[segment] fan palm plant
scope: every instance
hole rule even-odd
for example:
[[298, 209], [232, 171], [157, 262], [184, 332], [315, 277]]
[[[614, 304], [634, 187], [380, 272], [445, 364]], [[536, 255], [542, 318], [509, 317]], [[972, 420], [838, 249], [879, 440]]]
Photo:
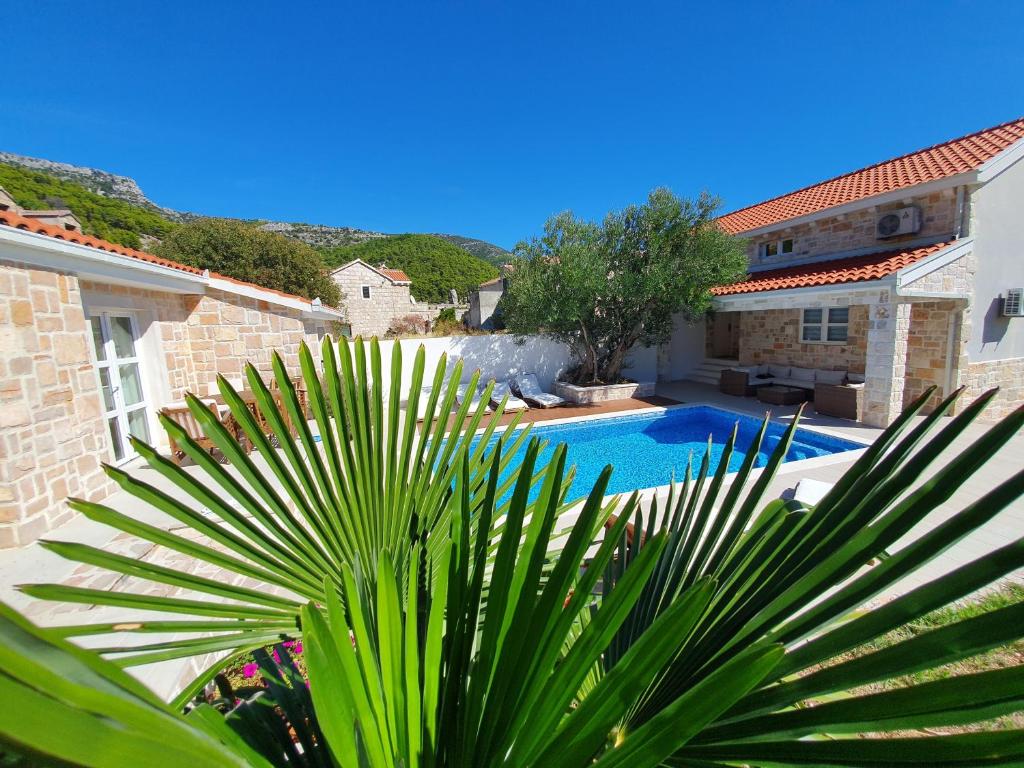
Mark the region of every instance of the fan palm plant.
[[[427, 410], [438, 419], [417, 432], [413, 415], [423, 371], [422, 351], [414, 363], [411, 401], [402, 427], [400, 407], [400, 352], [396, 350], [388, 399], [384, 399], [379, 350], [325, 343], [323, 386], [307, 349], [300, 355], [320, 445], [305, 423], [280, 359], [274, 361], [286, 413], [300, 429], [296, 440], [253, 369], [248, 376], [279, 449], [263, 433], [225, 381], [221, 391], [268, 467], [257, 466], [196, 400], [193, 409], [236, 472], [228, 472], [182, 435], [180, 442], [209, 478], [204, 484], [139, 444], [149, 463], [215, 517], [112, 469], [123, 487], [197, 529], [210, 543], [173, 535], [96, 504], [74, 504], [95, 519], [268, 586], [261, 589], [208, 580], [70, 544], [48, 544], [66, 557], [213, 596], [219, 599], [154, 598], [46, 585], [25, 588], [36, 596], [196, 615], [201, 618], [66, 627], [45, 632], [48, 641], [71, 653], [64, 638], [117, 631], [194, 633], [200, 637], [99, 650], [122, 666], [212, 651], [237, 653], [302, 634], [307, 652], [318, 748], [326, 746], [338, 765], [654, 766], [787, 765], [1012, 765], [1024, 760], [1024, 734], [1012, 730], [909, 739], [851, 739], [844, 736], [981, 721], [1024, 706], [1020, 667], [866, 696], [846, 696], [848, 689], [949, 662], [1024, 636], [1021, 608], [1006, 608], [846, 662], [837, 658], [894, 627], [990, 584], [1024, 564], [1024, 538], [867, 613], [856, 610], [983, 524], [1024, 492], [1022, 471], [914, 542], [894, 551], [894, 543], [943, 503], [1021, 428], [1024, 411], [1015, 412], [923, 483], [918, 478], [985, 408], [991, 392], [948, 421], [953, 399], [918, 421], [929, 391], [876, 441], [816, 507], [763, 497], [792, 440], [795, 422], [758, 475], [752, 469], [764, 429], [729, 483], [725, 456], [711, 478], [708, 455], [666, 503], [604, 500], [610, 467], [590, 492], [571, 531], [556, 530], [568, 505], [564, 446], [544, 468], [535, 466], [541, 445], [508, 430], [489, 445], [496, 418], [473, 440], [484, 414], [452, 409], [454, 390], [437, 373]], [[210, 710], [200, 706], [197, 723], [225, 749], [254, 749], [271, 764], [288, 764], [284, 748], [257, 746], [256, 727], [212, 731]], [[184, 703], [209, 679], [204, 674], [177, 699]], [[595, 538], [614, 508], [619, 517], [595, 546]], [[508, 458], [526, 445], [521, 465]]]

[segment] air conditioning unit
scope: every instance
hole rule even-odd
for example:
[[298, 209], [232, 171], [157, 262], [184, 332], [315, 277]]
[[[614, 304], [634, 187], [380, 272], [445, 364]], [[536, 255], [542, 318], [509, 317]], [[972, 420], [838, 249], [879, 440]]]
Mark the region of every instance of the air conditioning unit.
[[1002, 312], [1003, 316], [1012, 317], [1024, 316], [1024, 288], [1015, 288], [1006, 290], [1006, 295], [1002, 302]]
[[915, 206], [909, 206], [898, 210], [880, 214], [876, 221], [876, 239], [884, 239], [901, 235], [917, 233], [921, 227], [921, 218], [920, 209]]

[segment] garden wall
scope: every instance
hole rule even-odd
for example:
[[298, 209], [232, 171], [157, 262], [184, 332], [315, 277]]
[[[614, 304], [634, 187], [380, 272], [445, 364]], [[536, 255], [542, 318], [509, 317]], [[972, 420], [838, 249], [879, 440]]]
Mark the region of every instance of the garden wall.
[[[512, 335], [497, 334], [481, 336], [458, 336], [380, 341], [384, 378], [390, 379], [390, 364], [393, 344], [401, 344], [403, 364], [402, 382], [404, 399], [408, 392], [416, 351], [422, 343], [426, 354], [424, 380], [431, 381], [443, 354], [447, 353], [449, 369], [459, 357], [464, 361], [462, 380], [467, 381], [474, 370], [481, 369], [481, 380], [485, 382], [491, 378], [506, 379], [517, 373], [536, 373], [541, 386], [548, 392], [560, 372], [570, 366], [569, 351], [564, 344], [536, 336], [527, 337], [522, 342]], [[655, 348], [636, 348], [630, 356], [629, 365], [624, 371], [625, 376], [643, 381], [655, 381], [657, 376], [657, 354]]]

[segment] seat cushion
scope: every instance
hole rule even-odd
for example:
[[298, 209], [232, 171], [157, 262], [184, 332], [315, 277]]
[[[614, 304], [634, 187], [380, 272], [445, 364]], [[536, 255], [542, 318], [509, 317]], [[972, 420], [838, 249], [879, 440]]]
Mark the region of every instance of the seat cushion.
[[815, 373], [815, 381], [819, 383], [834, 385], [839, 385], [843, 384], [846, 378], [846, 371], [831, 371], [817, 370]]
[[770, 364], [768, 366], [768, 373], [774, 378], [789, 378], [790, 372], [790, 367]]
[[773, 384], [777, 386], [784, 386], [810, 390], [813, 390], [814, 386], [814, 382], [805, 380], [789, 378], [782, 378], [773, 380]]
[[815, 378], [815, 370], [813, 369], [798, 367], [791, 367], [790, 371], [789, 378], [803, 382], [814, 382]]

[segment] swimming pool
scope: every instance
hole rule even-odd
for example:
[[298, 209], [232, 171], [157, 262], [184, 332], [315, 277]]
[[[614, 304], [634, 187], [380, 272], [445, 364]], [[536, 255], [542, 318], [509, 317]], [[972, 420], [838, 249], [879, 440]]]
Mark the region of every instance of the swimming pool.
[[[538, 459], [538, 466], [545, 466], [559, 443], [568, 444], [566, 467], [576, 465], [576, 474], [568, 497], [574, 498], [587, 494], [607, 463], [614, 467], [607, 493], [613, 494], [664, 485], [684, 477], [688, 457], [693, 456], [693, 472], [697, 473], [711, 435], [710, 474], [715, 472], [721, 460], [725, 444], [738, 421], [739, 427], [736, 444], [728, 469], [732, 473], [739, 469], [762, 423], [760, 419], [709, 406], [686, 406], [653, 413], [620, 416], [533, 427], [530, 434], [549, 443]], [[798, 427], [785, 461], [789, 462], [864, 448], [862, 444]], [[770, 422], [754, 466], [763, 467], [785, 432], [786, 425]], [[525, 444], [519, 453], [525, 453]]]

